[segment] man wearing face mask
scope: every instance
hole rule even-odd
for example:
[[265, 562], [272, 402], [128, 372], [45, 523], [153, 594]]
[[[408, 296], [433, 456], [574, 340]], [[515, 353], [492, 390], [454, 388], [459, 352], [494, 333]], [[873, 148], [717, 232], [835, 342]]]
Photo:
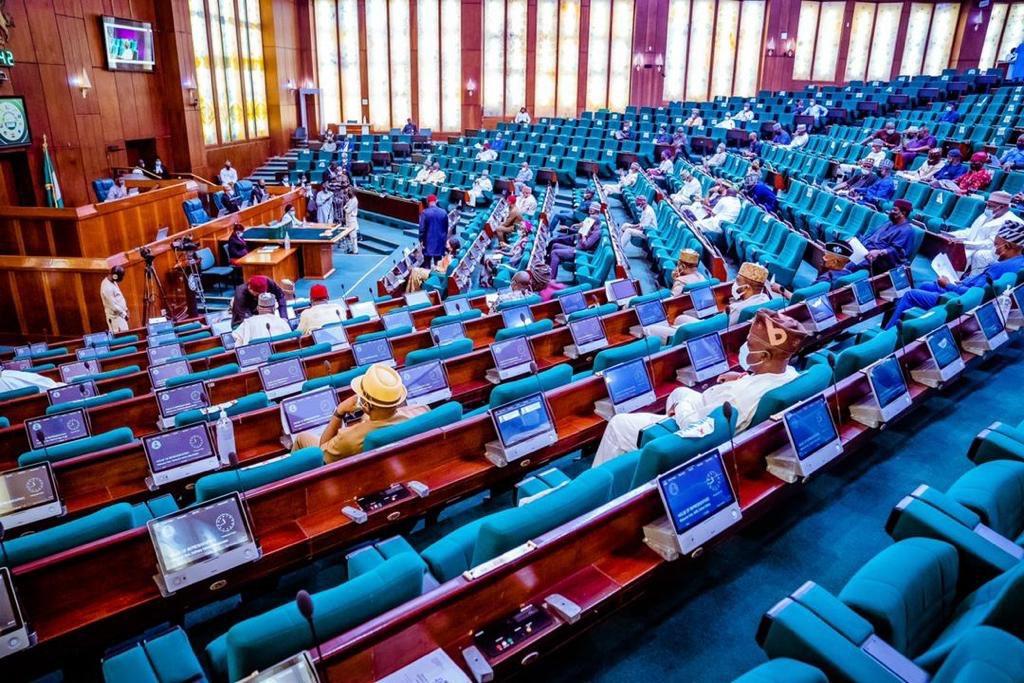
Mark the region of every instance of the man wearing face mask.
[[868, 144], [873, 140], [877, 139], [882, 141], [883, 145], [887, 148], [891, 149], [897, 147], [901, 142], [901, 136], [896, 130], [896, 123], [891, 120], [886, 122], [883, 128], [877, 131], [862, 142], [861, 144]]
[[928, 310], [938, 304], [942, 295], [948, 293], [956, 295], [962, 294], [972, 287], [985, 287], [990, 279], [995, 280], [1008, 273], [1016, 273], [1024, 269], [1024, 225], [1019, 221], [1004, 220], [994, 239], [994, 252], [995, 260], [982, 270], [976, 271], [972, 275], [955, 284], [942, 276], [935, 282], [928, 282], [903, 294], [897, 302], [891, 316], [883, 326], [886, 330], [896, 325], [906, 310], [916, 307]]
[[799, 374], [789, 363], [790, 358], [797, 352], [808, 335], [807, 331], [798, 321], [778, 312], [763, 309], [758, 311], [751, 325], [747, 340], [740, 352], [740, 362], [747, 372], [730, 372], [719, 376], [717, 384], [701, 392], [685, 387], [676, 388], [666, 400], [666, 414], [638, 413], [615, 415], [609, 421], [596, 453], [593, 466], [597, 466], [637, 448], [639, 437], [642, 430], [668, 417], [673, 417], [681, 429], [703, 419], [726, 402], [731, 403], [737, 412], [737, 432], [741, 432], [749, 426], [761, 399], [766, 393], [795, 379]]
[[986, 188], [991, 181], [991, 173], [984, 167], [989, 158], [986, 152], [976, 152], [971, 156], [969, 169], [954, 180], [939, 180], [932, 185], [961, 195], [965, 195]]
[[[770, 301], [771, 297], [766, 286], [769, 272], [763, 265], [751, 262], [743, 262], [731, 287], [730, 299], [726, 306], [726, 311], [729, 315], [729, 326], [738, 324], [740, 315], [744, 309]], [[671, 338], [678, 327], [691, 323], [698, 322], [700, 318], [687, 314], [681, 314], [674, 319], [671, 325], [666, 323], [651, 325], [646, 328], [647, 335], [660, 337], [664, 342]]]
[[1020, 134], [1016, 140], [1015, 147], [1008, 150], [998, 159], [998, 165], [1005, 171], [1024, 170], [1024, 134]]
[[306, 447], [320, 446], [327, 464], [362, 453], [366, 435], [377, 429], [397, 424], [428, 411], [426, 406], [405, 406], [407, 391], [398, 372], [382, 364], [375, 364], [370, 366], [365, 374], [352, 380], [351, 385], [354, 395], [341, 402], [337, 407], [330, 421], [322, 431], [315, 429], [300, 433], [295, 439], [293, 450], [299, 450]]
[[[908, 201], [901, 199], [896, 201], [888, 213], [890, 223], [882, 226], [869, 235], [860, 240], [867, 252], [865, 259], [859, 263], [848, 262], [840, 269], [830, 270], [820, 275], [817, 281], [831, 281], [859, 270], [868, 270], [873, 274], [878, 274], [907, 263], [914, 240], [913, 228], [907, 219], [913, 207]], [[853, 252], [847, 243], [840, 242], [825, 245], [829, 251], [840, 256], [848, 256]]]
[[935, 173], [929, 184], [933, 187], [938, 188], [943, 187], [942, 181], [954, 181], [969, 171], [967, 166], [962, 163], [962, 155], [959, 149], [951, 148], [947, 154], [946, 164], [939, 171]]
[[875, 171], [876, 179], [869, 187], [860, 192], [852, 193], [854, 198], [860, 203], [877, 206], [882, 202], [891, 199], [895, 193], [895, 185], [892, 176], [893, 162], [888, 159], [884, 159], [876, 165]]
[[953, 103], [948, 103], [944, 111], [939, 118], [939, 123], [957, 123], [959, 120], [959, 114], [956, 109], [956, 105]]
[[119, 265], [113, 267], [108, 275], [101, 283], [100, 291], [101, 299], [104, 309], [109, 331], [114, 334], [128, 331], [128, 311], [126, 301], [121, 291], [118, 283], [123, 281], [125, 272], [123, 267]]
[[916, 169], [911, 171], [901, 171], [897, 173], [898, 176], [910, 181], [927, 182], [931, 180], [945, 165], [945, 161], [942, 156], [942, 152], [941, 148], [935, 147], [928, 151], [928, 155], [923, 164]]
[[969, 271], [977, 273], [996, 260], [994, 249], [994, 237], [1005, 222], [1024, 224], [1024, 220], [1010, 212], [1011, 195], [1003, 191], [992, 192], [986, 202], [985, 212], [975, 219], [969, 228], [950, 232], [949, 236], [960, 240], [965, 247]]

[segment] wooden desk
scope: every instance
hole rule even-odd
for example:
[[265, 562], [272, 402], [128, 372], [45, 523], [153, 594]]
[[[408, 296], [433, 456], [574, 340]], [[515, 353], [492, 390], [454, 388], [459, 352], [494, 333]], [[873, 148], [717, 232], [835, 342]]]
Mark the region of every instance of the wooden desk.
[[237, 264], [242, 268], [243, 280], [247, 281], [255, 275], [263, 275], [271, 278], [276, 282], [280, 282], [286, 278], [296, 282], [299, 278], [298, 249], [294, 247], [286, 249], [282, 247], [269, 252], [254, 251], [237, 260]]
[[[306, 223], [302, 227], [289, 229], [290, 242], [301, 250], [301, 259], [302, 277], [320, 279], [328, 278], [335, 270], [333, 263], [333, 249], [341, 241], [348, 238], [352, 231], [352, 227], [317, 223]], [[260, 226], [247, 229], [243, 235], [247, 243], [266, 244], [284, 244], [279, 229]]]

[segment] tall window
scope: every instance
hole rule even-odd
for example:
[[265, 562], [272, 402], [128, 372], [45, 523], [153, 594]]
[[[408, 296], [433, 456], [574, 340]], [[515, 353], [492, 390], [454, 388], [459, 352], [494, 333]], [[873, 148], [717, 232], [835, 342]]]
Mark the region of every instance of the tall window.
[[363, 120], [363, 87], [361, 76], [360, 30], [365, 29], [368, 115], [371, 126], [378, 130], [402, 126], [413, 114], [412, 72], [417, 72], [418, 124], [424, 128], [458, 131], [461, 126], [461, 8], [458, 0], [415, 0], [418, 46], [415, 63], [412, 57], [410, 0], [365, 0], [365, 28], [359, 23], [359, 0], [314, 0], [316, 57], [322, 114], [325, 123]]
[[891, 76], [892, 65], [897, 35], [902, 9], [902, 3], [888, 3], [880, 4], [860, 2], [855, 4], [844, 80], [888, 80]]
[[537, 27], [534, 114], [538, 116], [575, 116], [577, 100], [580, 18], [580, 0], [537, 0]]
[[996, 3], [992, 8], [979, 65], [980, 69], [987, 69], [992, 67], [998, 62], [1006, 59], [1010, 49], [1024, 41], [1024, 3], [1007, 4], [1003, 3]]
[[832, 81], [836, 80], [836, 67], [838, 59], [839, 41], [842, 31], [845, 2], [841, 1], [820, 2], [805, 0], [801, 4], [797, 32], [793, 76], [797, 80]]
[[960, 3], [912, 3], [908, 23], [907, 36], [899, 73], [912, 76], [921, 74], [938, 75], [948, 66], [958, 20]]
[[209, 145], [269, 135], [264, 64], [259, 0], [191, 0], [189, 4], [199, 106], [204, 142]]
[[527, 0], [484, 0], [483, 8], [484, 18], [483, 69], [482, 100], [485, 116], [511, 116], [526, 104], [526, 56]]
[[632, 57], [633, 0], [591, 0], [588, 31], [588, 52], [585, 109], [592, 110], [608, 108], [622, 111], [627, 106], [629, 100]]
[[765, 7], [765, 0], [670, 0], [668, 18], [668, 43], [666, 48], [663, 98], [669, 100], [705, 100], [719, 96], [753, 96], [756, 91], [759, 71]]

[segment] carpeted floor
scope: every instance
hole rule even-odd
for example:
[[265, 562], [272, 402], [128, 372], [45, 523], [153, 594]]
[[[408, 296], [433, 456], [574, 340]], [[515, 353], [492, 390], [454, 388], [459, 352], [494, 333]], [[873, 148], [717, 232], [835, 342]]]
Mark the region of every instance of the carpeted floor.
[[623, 609], [550, 658], [531, 674], [544, 681], [729, 681], [766, 659], [753, 638], [762, 613], [809, 578], [835, 592], [868, 559], [891, 543], [883, 528], [891, 507], [919, 484], [926, 483], [944, 489], [971, 466], [964, 454], [975, 434], [995, 419], [1016, 423], [1024, 417], [1024, 395], [1018, 389], [1024, 376], [1023, 343], [1019, 339], [992, 358], [966, 372], [954, 387], [934, 396], [914, 412], [874, 438], [872, 444], [812, 480], [780, 507], [709, 553], [689, 571], [678, 573], [678, 585], [645, 597]]

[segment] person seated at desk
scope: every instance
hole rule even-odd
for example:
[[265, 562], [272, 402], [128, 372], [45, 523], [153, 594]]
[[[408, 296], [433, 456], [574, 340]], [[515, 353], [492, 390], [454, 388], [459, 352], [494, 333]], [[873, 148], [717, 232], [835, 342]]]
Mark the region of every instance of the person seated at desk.
[[619, 141], [628, 141], [633, 139], [632, 121], [628, 120], [623, 120], [619, 130], [613, 133], [613, 138]]
[[734, 121], [747, 122], [751, 122], [755, 120], [755, 115], [751, 108], [749, 101], [742, 104], [742, 109], [733, 116]]
[[533, 216], [536, 213], [538, 206], [537, 198], [533, 196], [533, 189], [528, 185], [523, 185], [518, 200], [518, 206], [523, 215], [527, 217]]
[[488, 303], [490, 313], [494, 313], [501, 304], [512, 301], [520, 300], [529, 296], [533, 293], [532, 282], [532, 277], [530, 273], [526, 271], [519, 271], [512, 277], [508, 290], [494, 295], [488, 295], [486, 299]]
[[328, 288], [323, 284], [317, 284], [311, 286], [309, 296], [311, 305], [301, 313], [297, 329], [304, 337], [316, 330], [328, 325], [342, 322], [346, 317], [344, 308], [337, 304], [331, 303]]
[[709, 172], [715, 168], [723, 166], [727, 159], [727, 148], [725, 143], [718, 143], [715, 153], [705, 158], [702, 164], [705, 170]]
[[953, 181], [947, 180], [938, 180], [932, 184], [937, 187], [951, 191], [959, 195], [966, 195], [987, 188], [992, 178], [991, 173], [984, 167], [989, 159], [988, 154], [982, 150], [971, 155], [969, 169]]
[[292, 204], [285, 205], [285, 211], [281, 220], [271, 224], [267, 227], [282, 231], [288, 229], [302, 227], [304, 223], [296, 214], [296, 210]]
[[241, 346], [263, 339], [290, 332], [291, 328], [287, 321], [279, 315], [276, 310], [277, 299], [269, 292], [262, 292], [257, 298], [257, 310], [256, 314], [244, 319], [232, 333], [236, 346]]
[[699, 253], [693, 249], [685, 248], [680, 251], [677, 259], [677, 263], [673, 271], [671, 291], [673, 296], [680, 296], [686, 286], [706, 281], [706, 277], [699, 271], [700, 257]]
[[[867, 253], [863, 261], [856, 264], [850, 261], [835, 263], [838, 269], [828, 270], [816, 280], [833, 282], [838, 278], [860, 270], [868, 270], [873, 274], [879, 274], [908, 263], [910, 250], [914, 241], [913, 229], [908, 219], [912, 206], [908, 201], [901, 199], [895, 201], [888, 213], [889, 223], [880, 227], [872, 233], [860, 240]], [[840, 258], [849, 257], [852, 253], [850, 246], [843, 241], [826, 244], [826, 250]]]
[[245, 227], [239, 223], [234, 223], [232, 227], [232, 232], [228, 239], [226, 248], [229, 261], [232, 265], [236, 265], [236, 261], [249, 253], [248, 246], [244, 238]]
[[648, 170], [648, 174], [656, 185], [666, 192], [670, 190], [667, 179], [673, 174], [674, 166], [673, 155], [671, 151], [666, 149], [662, 151], [661, 157], [661, 161], [657, 167]]
[[620, 242], [623, 252], [629, 245], [633, 237], [638, 237], [645, 241], [647, 231], [657, 226], [657, 219], [655, 211], [653, 207], [649, 205], [646, 199], [643, 195], [638, 195], [635, 200], [637, 208], [640, 214], [638, 220], [634, 223], [623, 223], [620, 227]]
[[677, 192], [669, 196], [669, 201], [678, 208], [682, 208], [687, 206], [700, 199], [702, 188], [700, 182], [689, 169], [683, 169], [679, 175], [681, 186]]
[[798, 376], [798, 371], [788, 363], [808, 336], [808, 331], [796, 320], [778, 312], [763, 309], [758, 311], [751, 325], [746, 342], [740, 350], [740, 364], [746, 372], [728, 372], [718, 377], [718, 383], [701, 392], [685, 387], [676, 388], [667, 398], [665, 415], [654, 413], [634, 413], [615, 415], [609, 421], [595, 455], [594, 468], [637, 448], [642, 430], [669, 417], [674, 418], [680, 430], [708, 418], [713, 411], [729, 401], [737, 413], [736, 433], [747, 429], [756, 412], [761, 398], [770, 391], [786, 384]]
[[509, 240], [510, 235], [520, 230], [525, 229], [524, 218], [521, 211], [517, 205], [517, 197], [514, 195], [509, 195], [506, 199], [508, 210], [506, 215], [501, 224], [494, 230], [501, 245], [507, 245]]
[[696, 221], [696, 226], [710, 239], [722, 246], [724, 237], [722, 224], [726, 222], [736, 222], [742, 207], [736, 188], [729, 184], [724, 184], [722, 194], [712, 205], [709, 201], [702, 207], [705, 211], [705, 216]]
[[996, 164], [1006, 172], [1024, 170], [1024, 134], [1020, 134], [1017, 138], [1015, 143], [1015, 147], [1009, 149], [1000, 156]]
[[951, 123], [956, 124], [959, 120], [959, 113], [956, 108], [956, 103], [951, 102], [946, 105], [945, 109], [938, 119], [938, 122], [943, 123]]
[[736, 123], [732, 117], [731, 113], [726, 112], [722, 119], [712, 124], [714, 128], [719, 128], [727, 130], [731, 130], [736, 128]]
[[946, 162], [943, 157], [941, 148], [934, 147], [928, 151], [927, 159], [915, 170], [906, 170], [897, 172], [896, 175], [909, 181], [928, 182], [933, 179], [940, 170], [944, 167]]
[[636, 162], [632, 162], [625, 174], [619, 169], [620, 177], [618, 184], [610, 184], [604, 185], [605, 191], [609, 194], [617, 194], [621, 193], [623, 189], [634, 186], [641, 174], [641, 168], [640, 164]]
[[430, 164], [424, 163], [423, 165], [414, 177], [414, 181], [420, 183], [425, 183], [429, 182], [429, 178], [431, 171]]
[[478, 201], [487, 193], [493, 192], [493, 184], [490, 178], [488, 170], [485, 168], [480, 171], [480, 175], [473, 179], [472, 187], [467, 191], [465, 200], [467, 205], [475, 207]]
[[447, 177], [445, 172], [440, 167], [440, 163], [434, 160], [427, 178], [427, 182], [435, 184], [443, 184], [446, 180]]
[[668, 131], [667, 125], [663, 123], [659, 125], [658, 131], [654, 138], [655, 145], [672, 145], [672, 136]]
[[748, 147], [739, 153], [745, 158], [750, 159], [755, 159], [760, 156], [763, 145], [755, 131], [748, 134]]
[[427, 412], [429, 408], [425, 406], [405, 406], [407, 391], [398, 372], [382, 364], [375, 364], [370, 366], [366, 373], [352, 380], [351, 385], [354, 395], [341, 402], [337, 407], [330, 421], [324, 428], [305, 431], [296, 436], [293, 451], [317, 445], [323, 452], [325, 462], [329, 464], [362, 453], [365, 439], [370, 432], [385, 427], [395, 425]]
[[324, 137], [320, 149], [320, 151], [328, 153], [334, 153], [337, 151], [338, 147], [336, 139], [333, 133], [328, 130], [324, 135]]
[[776, 211], [778, 204], [778, 199], [773, 188], [766, 184], [761, 178], [759, 174], [752, 174], [745, 177], [744, 182], [744, 193], [757, 205], [769, 212]]
[[496, 152], [500, 152], [504, 150], [506, 146], [506, 141], [501, 131], [497, 131], [495, 134], [495, 138], [490, 143], [492, 149]]
[[790, 140], [787, 144], [783, 145], [789, 149], [798, 149], [806, 146], [809, 141], [809, 135], [805, 124], [798, 124], [794, 133]]
[[896, 124], [894, 120], [890, 120], [885, 123], [883, 128], [876, 131], [867, 138], [861, 141], [861, 144], [868, 144], [875, 139], [881, 140], [884, 146], [889, 149], [895, 148], [901, 143], [902, 137], [896, 130]]
[[1010, 212], [1011, 195], [1003, 191], [995, 191], [987, 198], [984, 212], [976, 218], [968, 228], [947, 233], [949, 237], [959, 240], [963, 243], [967, 257], [968, 271], [978, 273], [995, 260], [994, 237], [1005, 222], [1024, 224], [1024, 220]]
[[418, 127], [411, 118], [407, 118], [407, 122], [402, 129], [402, 134], [407, 135], [416, 135], [419, 131]]
[[682, 158], [688, 161], [690, 160], [688, 138], [683, 127], [679, 126], [675, 130], [670, 143], [674, 149], [675, 158]]
[[451, 264], [461, 245], [461, 241], [456, 237], [452, 237], [447, 240], [444, 254], [436, 258], [433, 262], [433, 268], [429, 267], [429, 263], [425, 261], [428, 267], [420, 266], [414, 266], [410, 270], [406, 285], [406, 292], [409, 293], [421, 290], [423, 285], [430, 276], [433, 271], [443, 275], [447, 273], [448, 269]]
[[696, 127], [698, 128], [703, 127], [704, 123], [701, 114], [700, 109], [694, 107], [691, 111], [690, 116], [681, 123], [685, 127]]
[[260, 178], [253, 189], [252, 200], [253, 205], [261, 203], [269, 199], [270, 197], [265, 180]]
[[600, 204], [595, 202], [590, 205], [587, 218], [572, 227], [577, 228], [576, 234], [562, 235], [551, 240], [549, 270], [550, 268], [550, 279], [557, 280], [559, 264], [575, 259], [577, 251], [592, 253], [599, 243], [601, 237], [600, 210]]
[[126, 186], [126, 181], [123, 176], [119, 176], [114, 182], [113, 186], [109, 189], [104, 201], [107, 202], [125, 198], [128, 196], [128, 190]]
[[232, 326], [238, 326], [244, 320], [258, 313], [258, 295], [269, 292], [277, 301], [280, 318], [287, 318], [287, 302], [284, 290], [273, 280], [263, 275], [255, 275], [247, 282], [236, 287], [232, 300], [231, 310], [232, 314]]
[[849, 192], [849, 197], [862, 204], [870, 205], [877, 208], [881, 202], [891, 199], [895, 193], [895, 184], [892, 176], [893, 162], [888, 159], [884, 159], [876, 165], [874, 170], [875, 180], [867, 187], [862, 187]]
[[939, 277], [937, 281], [925, 283], [920, 287], [905, 292], [898, 300], [890, 318], [884, 323], [883, 328], [888, 329], [895, 326], [900, 320], [904, 312], [913, 307], [929, 309], [937, 305], [942, 295], [947, 293], [957, 295], [963, 294], [972, 287], [985, 287], [990, 280], [995, 280], [1008, 273], [1017, 273], [1024, 269], [1024, 224], [1008, 220], [1003, 223], [994, 240], [995, 261], [988, 264], [985, 268], [957, 283], [952, 282], [944, 277]]
[[481, 162], [491, 162], [497, 159], [498, 155], [488, 142], [484, 142], [480, 151], [476, 155], [475, 160]]
[[962, 154], [960, 150], [954, 147], [948, 151], [945, 164], [931, 178], [928, 184], [932, 187], [937, 188], [942, 187], [942, 181], [955, 181], [967, 172], [968, 168], [962, 162]]
[[518, 186], [532, 183], [534, 178], [534, 172], [530, 167], [528, 162], [523, 161], [514, 179], [515, 184]]
[[228, 183], [224, 185], [224, 189], [221, 194], [221, 211], [220, 215], [226, 215], [236, 213], [240, 210], [242, 201], [240, 196], [236, 193], [234, 184]]
[[37, 387], [42, 391], [66, 385], [62, 382], [56, 381], [38, 373], [6, 369], [0, 368], [0, 393], [5, 392], [12, 391], [32, 386]]
[[[568, 229], [572, 234], [576, 230], [575, 225], [588, 218], [590, 205], [594, 200], [594, 190], [588, 187], [583, 193], [581, 201], [575, 203], [572, 210], [563, 210], [553, 214], [549, 221], [549, 228], [550, 232], [556, 239], [559, 232], [563, 233]], [[572, 227], [563, 228], [563, 225]]]
[[926, 125], [919, 128], [912, 133], [913, 127], [907, 130], [905, 138], [901, 148], [896, 149], [901, 154], [904, 168], [909, 168], [916, 156], [921, 153], [925, 153], [933, 147], [937, 142], [935, 137], [930, 134]]

